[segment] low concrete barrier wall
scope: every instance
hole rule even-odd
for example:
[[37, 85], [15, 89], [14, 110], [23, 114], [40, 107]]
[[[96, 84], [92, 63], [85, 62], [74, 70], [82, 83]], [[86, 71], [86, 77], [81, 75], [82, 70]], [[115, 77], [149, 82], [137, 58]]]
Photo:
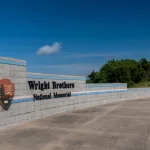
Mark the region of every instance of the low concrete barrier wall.
[[[6, 100], [1, 97], [0, 99], [2, 107], [0, 107], [0, 129], [5, 128], [23, 124], [31, 121], [62, 112], [88, 107], [105, 104], [122, 101], [143, 98], [150, 98], [150, 88], [140, 89], [127, 89], [127, 83], [99, 84], [85, 84], [85, 77], [81, 76], [74, 76], [54, 75], [48, 74], [32, 73], [26, 72], [26, 61], [9, 58], [0, 57], [0, 86], [1, 86], [0, 96], [2, 96], [2, 92], [3, 88], [1, 88], [5, 85], [4, 92]], [[8, 99], [8, 95], [13, 91], [10, 87], [13, 85], [7, 85], [6, 82], [1, 82], [4, 79], [9, 79], [14, 85], [14, 93], [13, 100]], [[7, 111], [6, 108], [8, 105], [11, 100], [11, 105]]]

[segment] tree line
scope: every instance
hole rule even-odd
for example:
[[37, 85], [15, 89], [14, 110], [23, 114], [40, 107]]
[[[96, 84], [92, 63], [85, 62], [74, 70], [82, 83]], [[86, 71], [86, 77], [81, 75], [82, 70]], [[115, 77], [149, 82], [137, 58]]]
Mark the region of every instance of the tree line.
[[141, 81], [145, 81], [145, 82], [150, 80], [150, 61], [149, 61], [145, 58], [143, 58], [138, 61], [133, 59], [129, 59], [115, 60], [114, 59], [110, 60], [100, 68], [101, 69], [97, 72], [93, 70], [88, 76], [89, 80], [88, 78], [87, 83], [127, 83], [128, 87], [129, 87]]

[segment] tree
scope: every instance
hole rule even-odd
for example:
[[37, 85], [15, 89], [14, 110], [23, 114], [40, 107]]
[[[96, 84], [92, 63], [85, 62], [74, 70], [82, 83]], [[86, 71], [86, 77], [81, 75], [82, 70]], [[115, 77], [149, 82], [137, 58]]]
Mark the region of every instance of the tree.
[[119, 83], [117, 82], [123, 83], [127, 83], [129, 87], [135, 83], [137, 83], [142, 80], [145, 74], [145, 72], [143, 68], [142, 69], [142, 64], [138, 62], [135, 60], [130, 59], [114, 60], [114, 59], [109, 61], [100, 68], [99, 72], [95, 73], [94, 70], [89, 76], [90, 80], [94, 83], [98, 83], [96, 82], [103, 83]]
[[[97, 83], [98, 81], [96, 79], [96, 74], [98, 73], [93, 70], [88, 76], [88, 77], [92, 83]], [[88, 80], [88, 82], [89, 82], [89, 81]]]
[[139, 62], [144, 70], [145, 72], [145, 78], [144, 78], [146, 82], [147, 80], [150, 75], [150, 63], [146, 58], [142, 58]]

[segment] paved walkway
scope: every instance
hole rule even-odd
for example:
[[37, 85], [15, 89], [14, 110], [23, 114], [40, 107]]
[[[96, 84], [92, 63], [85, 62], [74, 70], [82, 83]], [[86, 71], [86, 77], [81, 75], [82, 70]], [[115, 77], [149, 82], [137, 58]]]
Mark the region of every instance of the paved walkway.
[[89, 108], [67, 113], [57, 115], [45, 118], [46, 119], [36, 121], [23, 126], [18, 127], [0, 132], [0, 150], [150, 150], [150, 132], [149, 134], [150, 126], [150, 99], [145, 100], [138, 100], [121, 102], [116, 104], [111, 104]]

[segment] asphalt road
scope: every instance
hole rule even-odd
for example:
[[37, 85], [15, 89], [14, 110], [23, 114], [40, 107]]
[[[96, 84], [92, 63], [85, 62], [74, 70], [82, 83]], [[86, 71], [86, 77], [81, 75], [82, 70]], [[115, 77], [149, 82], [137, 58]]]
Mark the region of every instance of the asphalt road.
[[0, 150], [150, 150], [150, 132], [149, 134], [150, 126], [150, 99], [142, 99], [140, 100], [134, 100], [111, 104], [88, 108], [76, 111], [70, 112], [48, 117], [44, 119], [38, 120], [27, 124], [23, 126], [17, 127], [10, 129], [4, 130], [0, 132]]

